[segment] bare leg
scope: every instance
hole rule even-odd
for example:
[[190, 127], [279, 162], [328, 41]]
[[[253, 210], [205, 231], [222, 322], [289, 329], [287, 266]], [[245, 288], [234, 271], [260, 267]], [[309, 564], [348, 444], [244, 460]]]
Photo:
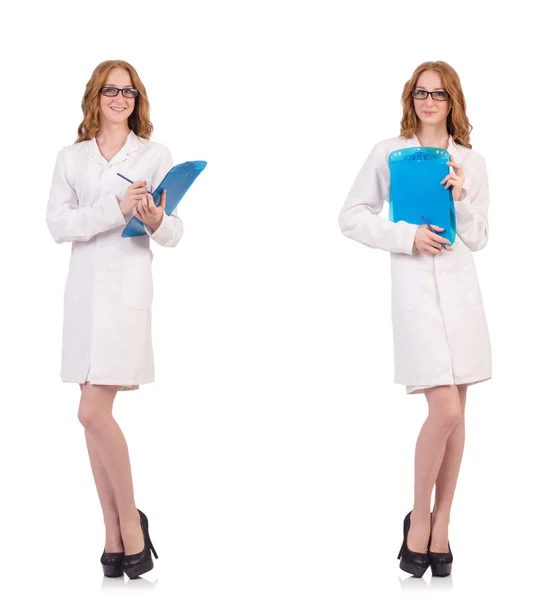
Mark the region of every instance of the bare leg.
[[[87, 383], [82, 386], [82, 393], [78, 415], [79, 419], [86, 431], [86, 439], [89, 438], [88, 449], [107, 530], [115, 531], [115, 519], [119, 524], [119, 529], [125, 554], [136, 554], [144, 549], [144, 540], [140, 524], [140, 518], [135, 505], [129, 454], [126, 442], [122, 432], [112, 415], [112, 407], [117, 390], [117, 386], [94, 385]], [[112, 492], [115, 504], [115, 509], [112, 505]]]
[[105, 527], [105, 535], [106, 539], [105, 548], [105, 552], [123, 552], [123, 546], [117, 509], [115, 501], [114, 490], [109, 480], [103, 465], [99, 450], [88, 431], [85, 434], [89, 457], [96, 487], [101, 505]]
[[[94, 479], [103, 513], [106, 540], [105, 547], [105, 552], [123, 552], [123, 546], [120, 529], [119, 518], [115, 500], [114, 490], [111, 484], [103, 464], [98, 447], [93, 440], [91, 434], [86, 431], [85, 435], [87, 447]], [[80, 389], [83, 390], [83, 385], [80, 383]]]
[[427, 552], [431, 526], [431, 498], [433, 487], [438, 476], [445, 452], [447, 441], [453, 430], [462, 418], [459, 394], [456, 385], [428, 388], [425, 393], [429, 408], [429, 414], [423, 425], [417, 440], [415, 455], [415, 479], [414, 502], [411, 518], [411, 525], [408, 535], [407, 543], [410, 550], [423, 553]]
[[467, 386], [458, 386], [462, 415], [462, 419], [454, 428], [448, 439], [443, 460], [435, 485], [435, 499], [432, 522], [431, 545], [431, 552], [448, 552], [448, 527], [450, 519], [450, 513], [456, 487], [459, 471], [464, 449], [465, 433], [465, 422], [464, 415], [467, 392]]

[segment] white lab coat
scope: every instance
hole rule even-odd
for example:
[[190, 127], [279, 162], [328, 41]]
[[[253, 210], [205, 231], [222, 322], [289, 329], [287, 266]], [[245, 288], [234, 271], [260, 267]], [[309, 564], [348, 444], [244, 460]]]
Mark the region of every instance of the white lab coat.
[[417, 226], [403, 222], [394, 223], [380, 215], [385, 201], [389, 201], [389, 169], [387, 159], [390, 152], [397, 149], [421, 146], [414, 135], [410, 140], [400, 137], [386, 140], [376, 145], [356, 178], [339, 216], [339, 224], [344, 235], [370, 247], [391, 252], [392, 305], [395, 375], [395, 382], [406, 386], [409, 394], [427, 387], [451, 384], [471, 384], [491, 378], [491, 347], [482, 299], [472, 253], [486, 246], [488, 235], [487, 213], [489, 200], [487, 173], [484, 159], [475, 151], [454, 143], [450, 137], [448, 151], [464, 167], [464, 200], [455, 203], [457, 234], [452, 253], [444, 250], [434, 257], [412, 250]]
[[184, 230], [175, 210], [171, 216], [164, 215], [162, 223], [154, 233], [146, 226], [147, 235], [123, 239], [120, 235], [131, 216], [125, 218], [118, 206], [129, 184], [115, 174], [119, 172], [132, 180], [146, 180], [148, 188], [154, 190], [173, 165], [171, 154], [163, 145], [137, 137], [131, 130], [123, 147], [108, 163], [102, 156], [94, 139], [63, 148], [57, 156], [46, 218], [50, 232], [57, 243], [72, 242], [72, 249], [64, 296], [64, 312], [61, 378], [66, 382], [120, 385], [124, 389], [132, 389], [154, 380], [154, 364], [151, 333], [151, 311], [153, 292], [150, 238], [162, 246], [176, 246]]

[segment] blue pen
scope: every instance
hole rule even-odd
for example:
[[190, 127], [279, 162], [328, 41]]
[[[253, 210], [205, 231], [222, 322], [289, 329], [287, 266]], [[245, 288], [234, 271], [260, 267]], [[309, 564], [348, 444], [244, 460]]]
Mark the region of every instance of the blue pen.
[[[440, 234], [434, 230], [425, 218], [424, 216], [420, 217], [423, 219], [430, 231], [438, 235]], [[444, 244], [442, 244], [443, 248], [446, 248], [446, 245]]]
[[[127, 181], [131, 184], [135, 183], [134, 182], [120, 173], [118, 171], [117, 175], [121, 177], [123, 179]], [[148, 192], [148, 190], [147, 189], [147, 193], [150, 193], [152, 192]]]

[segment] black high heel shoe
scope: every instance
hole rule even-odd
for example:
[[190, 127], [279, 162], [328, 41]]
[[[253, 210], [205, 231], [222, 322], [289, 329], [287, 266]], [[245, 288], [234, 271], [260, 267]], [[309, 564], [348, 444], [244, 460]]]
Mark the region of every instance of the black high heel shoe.
[[149, 535], [148, 524], [148, 520], [146, 516], [142, 511], [138, 510], [140, 517], [144, 540], [144, 549], [139, 553], [132, 555], [123, 555], [122, 568], [130, 579], [136, 579], [141, 575], [153, 569], [153, 562], [151, 552], [157, 560], [158, 556], [152, 543]]
[[403, 543], [397, 558], [400, 559], [400, 568], [404, 571], [410, 573], [416, 577], [422, 577], [425, 572], [430, 565], [430, 557], [428, 553], [419, 553], [409, 550], [407, 543], [407, 537], [410, 526], [410, 518], [411, 512], [409, 512], [404, 519], [403, 530]]
[[104, 550], [100, 560], [103, 568], [103, 572], [106, 577], [110, 577], [114, 578], [123, 576], [122, 561], [124, 556], [124, 552], [114, 553], [107, 553]]
[[453, 557], [450, 546], [450, 543], [448, 543], [448, 553], [443, 553], [431, 552], [428, 547], [428, 555], [429, 555], [432, 573], [432, 576], [445, 577], [451, 574], [452, 565], [453, 561]]
[[[450, 575], [452, 567], [453, 557], [451, 550], [449, 541], [448, 543], [448, 553], [443, 553], [431, 552], [429, 548], [431, 543], [431, 536], [428, 543], [428, 554], [430, 558], [430, 562], [433, 576], [444, 577]], [[431, 524], [432, 522], [432, 514], [431, 512]]]

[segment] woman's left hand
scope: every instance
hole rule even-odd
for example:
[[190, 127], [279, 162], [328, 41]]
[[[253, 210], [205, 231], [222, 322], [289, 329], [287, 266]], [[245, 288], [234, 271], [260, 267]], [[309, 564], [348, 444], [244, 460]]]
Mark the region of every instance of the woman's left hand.
[[464, 198], [462, 196], [462, 191], [465, 178], [464, 177], [463, 167], [460, 163], [455, 162], [452, 155], [450, 155], [450, 161], [445, 164], [453, 168], [454, 172], [450, 172], [440, 183], [445, 186], [445, 190], [452, 186], [452, 195], [454, 201], [459, 201]]
[[146, 199], [139, 201], [133, 212], [135, 216], [148, 226], [154, 231], [159, 227], [163, 219], [166, 200], [166, 190], [163, 190], [160, 198], [160, 203], [157, 207], [154, 203], [152, 195], [148, 192]]

